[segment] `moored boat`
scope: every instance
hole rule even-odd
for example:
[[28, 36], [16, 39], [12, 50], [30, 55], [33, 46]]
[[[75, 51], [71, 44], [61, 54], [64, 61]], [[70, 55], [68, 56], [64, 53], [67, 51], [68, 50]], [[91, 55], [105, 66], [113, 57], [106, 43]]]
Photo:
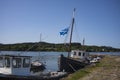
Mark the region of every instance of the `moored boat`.
[[[89, 54], [90, 53], [83, 51], [85, 50], [72, 50], [71, 52], [71, 46], [72, 36], [74, 24], [75, 19], [74, 21], [75, 10], [75, 8], [73, 12], [72, 24], [70, 28], [71, 28], [70, 35], [70, 39], [68, 53], [68, 57], [66, 57], [62, 55], [59, 57], [58, 66], [59, 64], [59, 69], [60, 71], [64, 71], [70, 73], [74, 72], [84, 67], [89, 64], [89, 56], [88, 58]], [[63, 32], [65, 33], [61, 32], [61, 34], [65, 34], [68, 32]]]
[[59, 57], [59, 61], [58, 66], [59, 64], [59, 69], [60, 71], [64, 71], [70, 73], [74, 72], [80, 69], [85, 67], [85, 66], [89, 64], [89, 58], [88, 55], [90, 54], [84, 51], [79, 50], [75, 50], [73, 53], [72, 51], [69, 58], [62, 55]]
[[15, 55], [0, 55], [0, 79], [3, 80], [58, 80], [63, 77], [67, 75], [67, 73], [65, 72], [48, 72], [44, 73], [40, 72], [41, 73], [35, 73], [35, 74], [30, 72], [31, 64], [31, 56], [27, 56]]

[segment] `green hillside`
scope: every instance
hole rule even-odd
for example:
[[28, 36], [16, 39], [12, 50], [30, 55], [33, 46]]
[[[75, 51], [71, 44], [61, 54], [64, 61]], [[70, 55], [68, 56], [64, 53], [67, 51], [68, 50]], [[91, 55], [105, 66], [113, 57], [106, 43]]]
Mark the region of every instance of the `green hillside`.
[[[38, 43], [36, 42], [32, 43], [34, 42], [30, 42], [28, 43], [23, 43], [9, 44], [0, 44], [0, 51], [68, 51], [68, 48], [69, 44], [65, 44], [61, 43], [57, 44], [52, 43], [42, 42]], [[72, 43], [72, 50], [77, 49], [83, 49], [90, 52], [115, 52], [120, 51], [120, 49], [115, 48], [106, 46], [89, 46], [85, 45], [84, 47], [80, 45], [82, 44], [80, 43]]]

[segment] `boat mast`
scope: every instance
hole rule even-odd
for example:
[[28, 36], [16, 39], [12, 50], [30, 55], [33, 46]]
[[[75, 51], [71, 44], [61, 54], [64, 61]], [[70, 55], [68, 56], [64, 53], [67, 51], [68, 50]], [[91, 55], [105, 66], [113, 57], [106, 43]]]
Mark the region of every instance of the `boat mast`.
[[72, 23], [70, 36], [69, 48], [68, 55], [68, 59], [70, 56], [71, 48], [71, 44], [73, 31], [74, 24], [75, 18], [74, 20], [75, 12], [75, 7], [73, 11]]
[[[40, 33], [40, 36], [39, 47], [38, 49], [40, 50], [41, 42], [42, 37], [42, 33]], [[40, 52], [39, 50], [39, 55], [38, 60], [40, 60]]]

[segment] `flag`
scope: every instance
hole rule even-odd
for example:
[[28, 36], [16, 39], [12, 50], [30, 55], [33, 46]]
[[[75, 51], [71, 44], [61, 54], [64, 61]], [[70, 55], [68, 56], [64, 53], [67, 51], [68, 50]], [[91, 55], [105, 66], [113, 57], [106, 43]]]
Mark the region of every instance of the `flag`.
[[69, 27], [64, 29], [60, 32], [60, 35], [64, 35], [68, 33], [69, 29]]

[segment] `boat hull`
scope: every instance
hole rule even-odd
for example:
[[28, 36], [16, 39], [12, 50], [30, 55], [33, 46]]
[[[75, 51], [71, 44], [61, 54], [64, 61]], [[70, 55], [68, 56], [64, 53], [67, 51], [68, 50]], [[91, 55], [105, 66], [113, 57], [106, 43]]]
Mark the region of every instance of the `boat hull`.
[[12, 75], [8, 75], [0, 74], [0, 80], [60, 80], [60, 78], [62, 78], [68, 75], [66, 74], [68, 73], [64, 73], [60, 72], [63, 74], [59, 74], [59, 71], [58, 74], [53, 74], [50, 76], [51, 75], [45, 76], [38, 75], [36, 76], [24, 76]]
[[20, 77], [22, 78], [10, 77], [0, 77], [1, 80], [59, 80], [60, 78], [55, 77], [57, 78], [33, 78], [35, 77], [26, 78], [22, 77], [24, 78]]
[[62, 54], [59, 59], [58, 66], [59, 64], [59, 69], [60, 71], [64, 71], [70, 73], [72, 73], [80, 69], [85, 67], [87, 64], [86, 63], [75, 60], [74, 60], [70, 58], [64, 57]]

